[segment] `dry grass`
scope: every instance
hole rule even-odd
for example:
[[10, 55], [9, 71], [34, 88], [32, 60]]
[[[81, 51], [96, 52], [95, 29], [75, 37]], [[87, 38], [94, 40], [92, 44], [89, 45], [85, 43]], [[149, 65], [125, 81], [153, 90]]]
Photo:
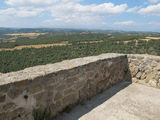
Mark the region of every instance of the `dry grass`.
[[4, 50], [7, 51], [20, 50], [22, 50], [24, 48], [41, 48], [50, 47], [59, 46], [63, 46], [72, 45], [70, 44], [66, 41], [63, 42], [59, 43], [48, 44], [44, 44], [32, 45], [27, 45], [17, 46], [13, 48], [1, 48], [0, 51]]
[[[147, 42], [151, 40], [160, 40], [160, 37], [145, 37], [147, 38], [137, 40], [135, 39], [136, 40], [131, 40], [123, 41], [124, 44], [127, 44], [133, 41], [136, 41], [136, 45], [138, 45], [138, 41], [140, 40], [147, 41]], [[120, 42], [121, 41], [117, 41], [118, 45]]]
[[147, 37], [144, 39], [139, 39], [142, 40], [147, 41], [147, 42], [151, 40], [160, 40], [160, 37]]
[[160, 39], [160, 37], [145, 37], [148, 39], [153, 39], [157, 40]]
[[12, 33], [10, 34], [6, 34], [4, 35], [11, 36], [11, 38], [6, 39], [7, 41], [12, 42], [16, 42], [16, 39], [22, 37], [28, 37], [32, 39], [36, 39], [39, 35], [44, 35], [49, 33]]
[[[0, 51], [4, 51], [2, 50], [6, 51], [21, 50], [24, 48], [42, 48], [49, 47], [60, 46], [64, 46], [71, 45], [73, 44], [69, 44], [68, 41], [63, 41], [65, 42], [57, 43], [49, 44], [45, 44], [31, 45], [27, 45], [17, 46], [13, 48], [0, 48]], [[87, 44], [90, 43], [88, 44], [101, 43], [105, 41], [102, 40], [98, 40], [100, 41], [94, 41], [80, 42], [80, 44]]]
[[48, 33], [13, 33], [11, 34], [6, 34], [4, 35], [13, 36], [18, 36], [31, 37], [35, 36], [44, 35]]
[[86, 44], [91, 43], [89, 44], [97, 43], [101, 43], [105, 41], [102, 40], [98, 40], [100, 41], [89, 41], [79, 42], [82, 44]]
[[16, 42], [16, 40], [11, 40], [8, 42]]
[[125, 41], [122, 43], [127, 44], [130, 42], [133, 42], [131, 41]]

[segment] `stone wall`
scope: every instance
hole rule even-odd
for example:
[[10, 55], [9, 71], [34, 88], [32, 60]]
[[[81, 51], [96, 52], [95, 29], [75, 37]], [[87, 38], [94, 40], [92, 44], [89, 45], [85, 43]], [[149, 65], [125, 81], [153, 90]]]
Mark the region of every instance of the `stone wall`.
[[24, 70], [0, 75], [0, 120], [33, 120], [33, 111], [36, 110], [43, 111], [47, 110], [54, 116], [56, 115], [67, 107], [73, 105], [90, 98], [100, 92], [110, 87], [115, 84], [124, 80], [129, 80], [130, 78], [128, 70], [128, 60], [126, 55], [114, 54], [105, 54], [98, 56], [81, 58], [65, 61], [58, 63], [28, 68]]
[[160, 88], [160, 57], [143, 55], [135, 55], [113, 54], [101, 54], [103, 55], [81, 58], [74, 59], [72, 60], [68, 60], [58, 63], [39, 66], [23, 69], [25, 70], [0, 75], [0, 120], [33, 120], [33, 115], [34, 111], [48, 111], [54, 116], [65, 109], [66, 107], [74, 105], [92, 97], [93, 96], [114, 85], [120, 82], [125, 80], [135, 82], [158, 88]]
[[127, 55], [129, 64], [129, 66], [132, 78], [132, 82], [134, 82], [142, 84], [149, 86], [156, 87], [156, 88], [160, 88], [160, 57], [156, 56], [140, 55], [136, 55], [132, 54], [134, 55]]

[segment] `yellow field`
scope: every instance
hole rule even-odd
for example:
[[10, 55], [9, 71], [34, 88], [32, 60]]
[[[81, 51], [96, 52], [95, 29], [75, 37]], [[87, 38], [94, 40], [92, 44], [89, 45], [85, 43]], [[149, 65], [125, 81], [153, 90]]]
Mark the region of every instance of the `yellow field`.
[[142, 40], [146, 41], [155, 40], [160, 40], [160, 37], [147, 37], [144, 39], [139, 39]]
[[160, 39], [160, 37], [145, 37], [148, 39], [153, 39], [157, 40]]
[[100, 41], [87, 41], [81, 42], [79, 43], [84, 44], [91, 43], [89, 44], [96, 43], [100, 43], [105, 41], [101, 40], [98, 40]]
[[63, 41], [65, 42], [51, 44], [45, 44], [31, 45], [27, 45], [17, 46], [13, 48], [1, 48], [0, 51], [4, 50], [7, 51], [20, 50], [22, 50], [24, 48], [41, 48], [50, 47], [57, 46], [61, 46], [72, 45], [70, 44], [66, 41]]
[[[136, 41], [136, 45], [138, 45], [138, 41], [140, 40], [147, 41], [147, 42], [151, 40], [160, 40], [160, 37], [145, 37], [147, 38], [137, 40], [135, 39], [136, 40], [131, 40], [123, 41], [124, 44], [127, 44], [133, 41]], [[121, 41], [117, 41], [118, 45], [120, 42]]]
[[[65, 42], [57, 43], [49, 44], [45, 44], [31, 45], [25, 45], [17, 46], [13, 48], [0, 48], [0, 51], [4, 51], [2, 50], [9, 51], [18, 50], [22, 50], [24, 48], [42, 48], [49, 47], [60, 46], [64, 46], [71, 45], [73, 44], [69, 44], [68, 41], [63, 41]], [[89, 41], [85, 42], [87, 41], [83, 42], [80, 42], [80, 44], [87, 44], [87, 43], [91, 44], [105, 42], [102, 40], [98, 41]]]
[[4, 35], [13, 36], [22, 36], [31, 37], [35, 36], [44, 35], [48, 33], [13, 33], [11, 34], [6, 34]]

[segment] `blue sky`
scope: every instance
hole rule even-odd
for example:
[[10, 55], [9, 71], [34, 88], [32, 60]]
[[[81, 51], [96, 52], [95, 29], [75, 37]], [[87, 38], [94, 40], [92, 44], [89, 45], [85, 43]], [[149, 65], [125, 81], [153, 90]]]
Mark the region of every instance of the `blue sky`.
[[21, 27], [34, 28], [39, 27], [60, 28], [77, 28], [100, 29], [104, 29], [138, 31], [155, 31], [160, 32], [160, 0], [0, 0], [0, 27], [18, 27], [23, 28]]

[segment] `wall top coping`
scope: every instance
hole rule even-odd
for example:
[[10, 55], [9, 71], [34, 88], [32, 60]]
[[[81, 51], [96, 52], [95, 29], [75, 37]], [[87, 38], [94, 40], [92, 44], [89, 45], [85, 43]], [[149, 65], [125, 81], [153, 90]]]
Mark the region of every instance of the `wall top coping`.
[[[0, 74], [0, 85], [3, 85], [15, 82], [26, 80], [32, 80], [37, 77], [44, 76], [51, 73], [55, 73], [59, 71], [64, 70], [71, 69], [80, 66], [85, 65], [89, 63], [95, 62], [99, 60], [109, 59], [118, 57], [123, 56], [127, 56], [125, 55], [125, 54], [107, 53], [108, 54], [103, 54], [96, 56], [92, 56], [88, 57], [78, 58], [70, 60], [65, 60], [61, 62], [55, 63], [54, 64], [40, 65], [32, 67], [26, 68], [24, 70], [16, 71], [18, 72], [13, 72], [2, 74]], [[134, 57], [132, 56], [139, 57], [143, 57], [153, 59], [159, 59], [160, 61], [160, 57], [158, 56], [139, 55], [137, 55], [139, 54], [128, 54], [127, 57]]]

